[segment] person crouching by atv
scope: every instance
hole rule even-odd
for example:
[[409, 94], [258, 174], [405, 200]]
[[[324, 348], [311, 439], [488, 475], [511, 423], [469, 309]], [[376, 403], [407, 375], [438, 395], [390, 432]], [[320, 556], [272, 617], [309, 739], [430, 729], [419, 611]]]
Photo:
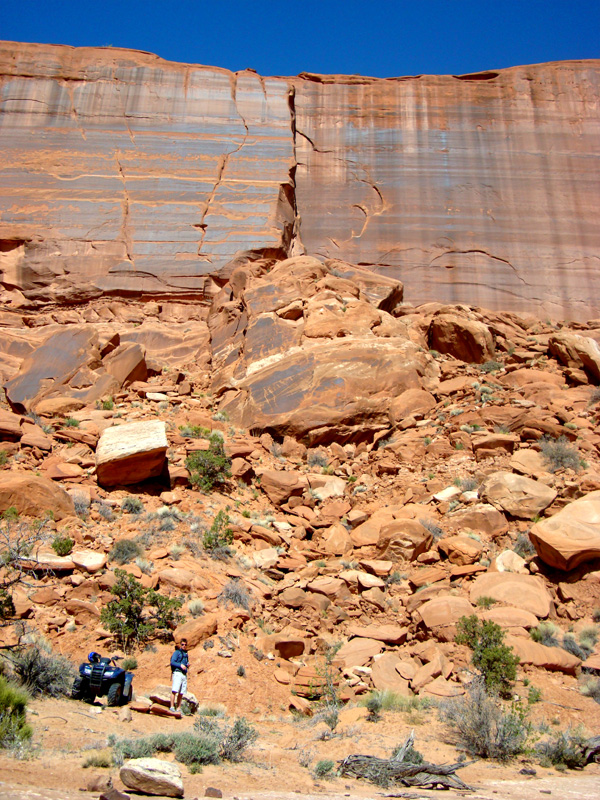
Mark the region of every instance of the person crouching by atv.
[[172, 690], [170, 711], [175, 712], [179, 710], [181, 704], [182, 696], [187, 690], [187, 676], [189, 664], [189, 657], [187, 651], [187, 639], [182, 639], [176, 648], [171, 658], [170, 663], [172, 674]]

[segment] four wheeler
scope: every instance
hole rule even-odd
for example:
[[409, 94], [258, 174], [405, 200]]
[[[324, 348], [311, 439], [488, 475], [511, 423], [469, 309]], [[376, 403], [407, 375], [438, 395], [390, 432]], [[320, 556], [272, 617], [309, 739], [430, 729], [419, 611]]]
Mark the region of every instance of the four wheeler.
[[118, 666], [117, 662], [121, 657], [102, 657], [96, 652], [90, 652], [87, 663], [82, 663], [79, 668], [79, 675], [74, 679], [71, 695], [75, 699], [83, 699], [93, 702], [97, 696], [106, 695], [108, 706], [115, 706], [129, 702], [132, 698], [133, 691], [132, 687], [133, 673], [124, 670]]

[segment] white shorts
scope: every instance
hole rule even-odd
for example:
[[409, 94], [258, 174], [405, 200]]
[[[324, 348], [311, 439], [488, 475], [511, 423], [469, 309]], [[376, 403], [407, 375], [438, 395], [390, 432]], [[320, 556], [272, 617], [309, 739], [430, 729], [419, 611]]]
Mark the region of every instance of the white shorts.
[[178, 670], [173, 672], [172, 681], [172, 692], [180, 694], [184, 694], [187, 690], [187, 675], [180, 671]]

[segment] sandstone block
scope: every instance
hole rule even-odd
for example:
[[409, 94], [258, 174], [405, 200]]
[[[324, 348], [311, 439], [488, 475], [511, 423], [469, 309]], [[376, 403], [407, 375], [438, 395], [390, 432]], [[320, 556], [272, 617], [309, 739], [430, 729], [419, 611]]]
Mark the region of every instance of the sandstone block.
[[487, 478], [480, 490], [481, 496], [495, 506], [520, 519], [532, 519], [539, 514], [553, 502], [557, 494], [556, 490], [538, 481], [508, 472], [496, 472]]
[[121, 780], [125, 786], [143, 794], [156, 795], [170, 797], [184, 797], [184, 788], [180, 768], [175, 764], [155, 758], [142, 758], [128, 760], [121, 768], [119, 774]]
[[530, 537], [540, 558], [551, 567], [568, 571], [585, 562], [600, 558], [600, 491], [596, 490], [570, 503], [554, 515], [535, 524], [531, 529]]
[[103, 432], [98, 443], [96, 453], [96, 471], [99, 484], [103, 486], [110, 486], [134, 484], [160, 475], [164, 469], [167, 449], [166, 426], [164, 422], [157, 420], [152, 420], [109, 427]]
[[72, 499], [64, 489], [47, 478], [37, 476], [32, 473], [5, 471], [0, 473], [0, 513], [14, 506], [21, 515], [43, 518], [47, 512], [51, 511], [56, 519], [62, 519], [69, 516], [75, 516], [75, 510]]

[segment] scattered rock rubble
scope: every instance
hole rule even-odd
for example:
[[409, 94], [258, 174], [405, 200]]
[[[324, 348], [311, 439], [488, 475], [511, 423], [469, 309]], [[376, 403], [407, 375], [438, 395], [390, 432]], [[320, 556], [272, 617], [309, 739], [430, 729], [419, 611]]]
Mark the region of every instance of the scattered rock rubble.
[[[546, 619], [577, 631], [589, 624], [600, 599], [600, 414], [595, 387], [600, 381], [600, 321], [574, 325], [542, 323], [530, 316], [430, 303], [417, 309], [403, 302], [402, 285], [351, 265], [302, 256], [272, 266], [261, 261], [235, 269], [208, 309], [182, 303], [126, 303], [107, 299], [74, 309], [49, 308], [42, 315], [22, 310], [1, 319], [0, 370], [6, 385], [6, 401], [0, 411], [0, 510], [46, 518], [48, 531], [74, 540], [73, 552], [60, 558], [47, 544], [23, 561], [33, 578], [15, 597], [16, 617], [60, 643], [62, 651], [106, 648], [112, 641], [99, 622], [119, 565], [147, 586], [186, 599], [175, 640], [187, 636], [193, 659], [205, 662], [214, 686], [224, 658], [244, 652], [271, 670], [274, 696], [303, 714], [325, 689], [324, 658], [334, 644], [342, 645], [328, 663], [341, 698], [348, 702], [375, 688], [439, 698], [460, 695], [473, 675], [468, 650], [454, 643], [458, 619], [472, 613], [503, 626], [524, 670], [544, 669], [571, 676], [582, 668], [582, 660], [564, 650], [532, 642], [528, 633]], [[228, 484], [206, 495], [192, 488], [185, 462], [190, 453], [208, 448], [207, 431], [219, 432], [233, 466]], [[202, 531], [227, 507], [236, 558], [218, 562], [202, 549]], [[122, 565], [114, 559], [115, 544], [136, 538], [141, 554]], [[547, 439], [560, 439], [567, 461], [549, 462], [542, 446]], [[164, 714], [164, 701], [152, 698], [134, 709]], [[15, 640], [17, 626], [0, 629], [3, 645]], [[128, 513], [126, 500], [141, 500], [142, 513]], [[227, 602], [226, 585], [238, 587], [237, 601]]]

